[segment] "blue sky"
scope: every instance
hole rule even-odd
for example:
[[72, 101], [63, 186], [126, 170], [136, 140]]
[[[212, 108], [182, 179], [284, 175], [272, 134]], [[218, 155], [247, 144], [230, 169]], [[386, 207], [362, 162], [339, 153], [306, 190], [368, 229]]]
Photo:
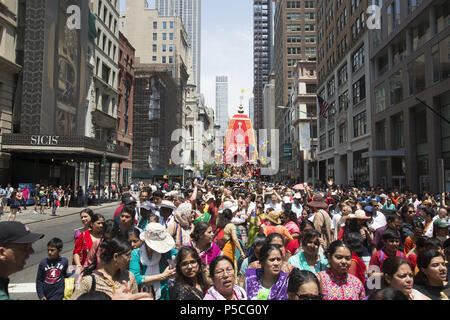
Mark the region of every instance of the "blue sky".
[[[206, 105], [215, 109], [215, 77], [221, 75], [228, 76], [229, 88], [229, 111], [230, 117], [236, 113], [240, 103], [241, 90], [246, 90], [243, 102], [246, 111], [248, 112], [248, 101], [252, 94], [253, 88], [253, 0], [202, 0], [201, 69], [201, 92], [205, 97]], [[125, 1], [121, 0], [121, 11], [125, 11]], [[141, 0], [127, 0], [131, 1], [143, 1]]]

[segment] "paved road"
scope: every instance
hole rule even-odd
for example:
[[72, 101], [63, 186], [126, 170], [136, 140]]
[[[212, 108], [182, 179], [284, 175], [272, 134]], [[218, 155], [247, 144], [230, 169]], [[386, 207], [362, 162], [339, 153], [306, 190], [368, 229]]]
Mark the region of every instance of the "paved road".
[[[62, 252], [62, 256], [66, 257], [71, 263], [73, 246], [74, 246], [73, 239], [74, 230], [82, 226], [80, 222], [79, 214], [80, 208], [69, 208], [67, 209], [59, 208], [57, 212], [58, 217], [52, 217], [48, 214], [44, 216], [42, 215], [36, 215], [30, 210], [23, 214], [19, 214], [16, 220], [25, 223], [32, 231], [45, 234], [44, 238], [36, 242], [33, 246], [35, 253], [28, 259], [24, 270], [10, 276], [10, 296], [18, 298], [22, 300], [37, 300], [35, 288], [35, 279], [40, 261], [47, 256], [47, 247], [46, 245], [51, 238], [57, 237], [63, 240], [64, 246]], [[115, 210], [120, 202], [113, 203], [107, 203], [97, 207], [91, 207], [95, 212], [103, 215], [107, 219], [112, 218]], [[6, 220], [4, 215], [2, 221]], [[48, 209], [47, 212], [52, 212]]]

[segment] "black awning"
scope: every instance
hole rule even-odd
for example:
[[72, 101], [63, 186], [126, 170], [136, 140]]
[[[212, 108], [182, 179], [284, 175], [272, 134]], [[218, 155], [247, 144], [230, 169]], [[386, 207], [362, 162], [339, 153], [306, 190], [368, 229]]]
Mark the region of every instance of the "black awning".
[[111, 143], [101, 141], [91, 138], [83, 136], [69, 136], [47, 135], [8, 134], [2, 134], [2, 151], [15, 154], [27, 155], [36, 158], [42, 158], [73, 159], [76, 161], [90, 161], [94, 162], [105, 157], [107, 160], [120, 162], [128, 160], [129, 154], [128, 148]]

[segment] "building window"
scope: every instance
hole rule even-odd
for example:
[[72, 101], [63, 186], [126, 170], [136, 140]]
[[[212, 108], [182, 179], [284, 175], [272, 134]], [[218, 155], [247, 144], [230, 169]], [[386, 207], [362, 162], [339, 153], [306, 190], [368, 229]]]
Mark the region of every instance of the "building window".
[[320, 140], [319, 147], [320, 151], [322, 151], [326, 149], [326, 135], [324, 134], [320, 136]]
[[152, 52], [157, 52], [157, 46], [158, 45], [154, 44], [152, 46]]
[[170, 29], [174, 29], [174, 22], [172, 21], [170, 21], [169, 24]]
[[162, 56], [162, 63], [166, 63], [166, 56]]
[[360, 79], [353, 84], [353, 104], [354, 106], [366, 98], [365, 78], [365, 76], [362, 76]]
[[167, 45], [163, 44], [162, 47], [162, 52], [167, 52]]
[[157, 29], [157, 23], [155, 20], [153, 23], [153, 29]]
[[401, 102], [403, 99], [403, 82], [402, 69], [400, 69], [389, 78], [390, 98], [390, 105], [394, 105]]
[[349, 100], [348, 95], [348, 91], [345, 91], [344, 93], [339, 96], [338, 102], [339, 106], [338, 105], [339, 111], [339, 112], [344, 111], [348, 109]]
[[301, 25], [299, 24], [290, 24], [288, 25], [287, 26], [287, 32], [296, 32], [301, 31]]
[[157, 56], [152, 56], [152, 61], [155, 62], [157, 61]]
[[157, 33], [153, 33], [153, 40], [156, 41], [157, 41]]
[[162, 40], [167, 40], [167, 33], [162, 33]]
[[364, 111], [354, 117], [353, 119], [353, 123], [354, 135], [355, 138], [363, 135], [367, 133], [367, 128], [366, 111]]
[[335, 130], [334, 128], [330, 130], [329, 129], [328, 136], [328, 146], [329, 148], [334, 147], [334, 136]]
[[347, 143], [348, 141], [348, 137], [347, 122], [344, 122], [339, 125], [339, 142], [340, 144]]
[[406, 56], [406, 39], [402, 39], [401, 41], [397, 43], [392, 45], [393, 64], [395, 65], [402, 61]]
[[163, 26], [163, 29], [167, 29], [167, 22], [165, 21], [162, 22]]
[[168, 46], [169, 52], [173, 52], [174, 50], [174, 45], [171, 44]]
[[300, 9], [301, 7], [301, 2], [299, 1], [287, 1], [287, 8], [291, 8]]
[[417, 26], [413, 28], [412, 29], [412, 33], [413, 51], [417, 50], [420, 47], [427, 41], [429, 40], [430, 36], [430, 30], [429, 21], [427, 18], [426, 20], [422, 22]]
[[381, 112], [382, 111], [386, 109], [386, 103], [385, 94], [384, 81], [383, 83], [376, 87], [374, 91], [375, 101], [375, 113]]
[[393, 131], [392, 148], [395, 150], [403, 148], [404, 147], [403, 126], [404, 128], [403, 116], [403, 112], [392, 117], [392, 127]]
[[435, 7], [436, 19], [435, 21], [436, 25], [436, 32], [438, 33], [440, 32], [450, 25], [450, 16], [449, 18], [450, 10], [450, 1], [445, 1], [447, 2], [439, 6]]
[[335, 92], [335, 78], [333, 77], [329, 82], [328, 80], [327, 87], [327, 95], [330, 96], [334, 94]]
[[172, 64], [173, 62], [173, 56], [169, 56], [169, 63]]
[[169, 33], [169, 40], [174, 40], [174, 33]]
[[408, 0], [408, 15], [410, 14], [418, 7], [422, 4], [423, 0]]
[[376, 133], [377, 131], [376, 138], [376, 149], [379, 150], [386, 150], [386, 121], [384, 120], [380, 121], [375, 124], [376, 128]]
[[334, 178], [335, 174], [334, 158], [330, 158], [329, 160], [328, 158], [327, 171], [328, 177]]
[[287, 43], [301, 43], [301, 36], [287, 36]]
[[409, 96], [420, 92], [425, 89], [425, 60], [424, 55], [421, 55], [412, 62], [408, 64], [408, 70], [409, 92]]
[[352, 71], [354, 72], [364, 65], [364, 46], [361, 46], [352, 56]]
[[[300, 15], [300, 13], [287, 13], [286, 16], [286, 20], [289, 21], [299, 21], [301, 20]], [[306, 14], [305, 15], [306, 17]]]
[[338, 86], [339, 86], [346, 82], [348, 78], [347, 68], [347, 64], [346, 64], [338, 70]]

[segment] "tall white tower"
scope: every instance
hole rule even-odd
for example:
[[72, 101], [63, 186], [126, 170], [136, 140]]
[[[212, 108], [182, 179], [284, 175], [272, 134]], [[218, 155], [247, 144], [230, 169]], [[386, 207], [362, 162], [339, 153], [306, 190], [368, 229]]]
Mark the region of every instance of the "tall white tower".
[[220, 135], [224, 137], [227, 129], [229, 120], [228, 111], [228, 76], [216, 76], [216, 108], [215, 112], [216, 116], [216, 121], [220, 126]]
[[201, 0], [155, 0], [155, 7], [158, 11], [160, 16], [177, 16], [181, 17], [188, 35], [188, 42], [190, 49], [190, 56], [192, 57], [194, 82], [196, 85], [196, 91], [200, 93], [201, 57]]

